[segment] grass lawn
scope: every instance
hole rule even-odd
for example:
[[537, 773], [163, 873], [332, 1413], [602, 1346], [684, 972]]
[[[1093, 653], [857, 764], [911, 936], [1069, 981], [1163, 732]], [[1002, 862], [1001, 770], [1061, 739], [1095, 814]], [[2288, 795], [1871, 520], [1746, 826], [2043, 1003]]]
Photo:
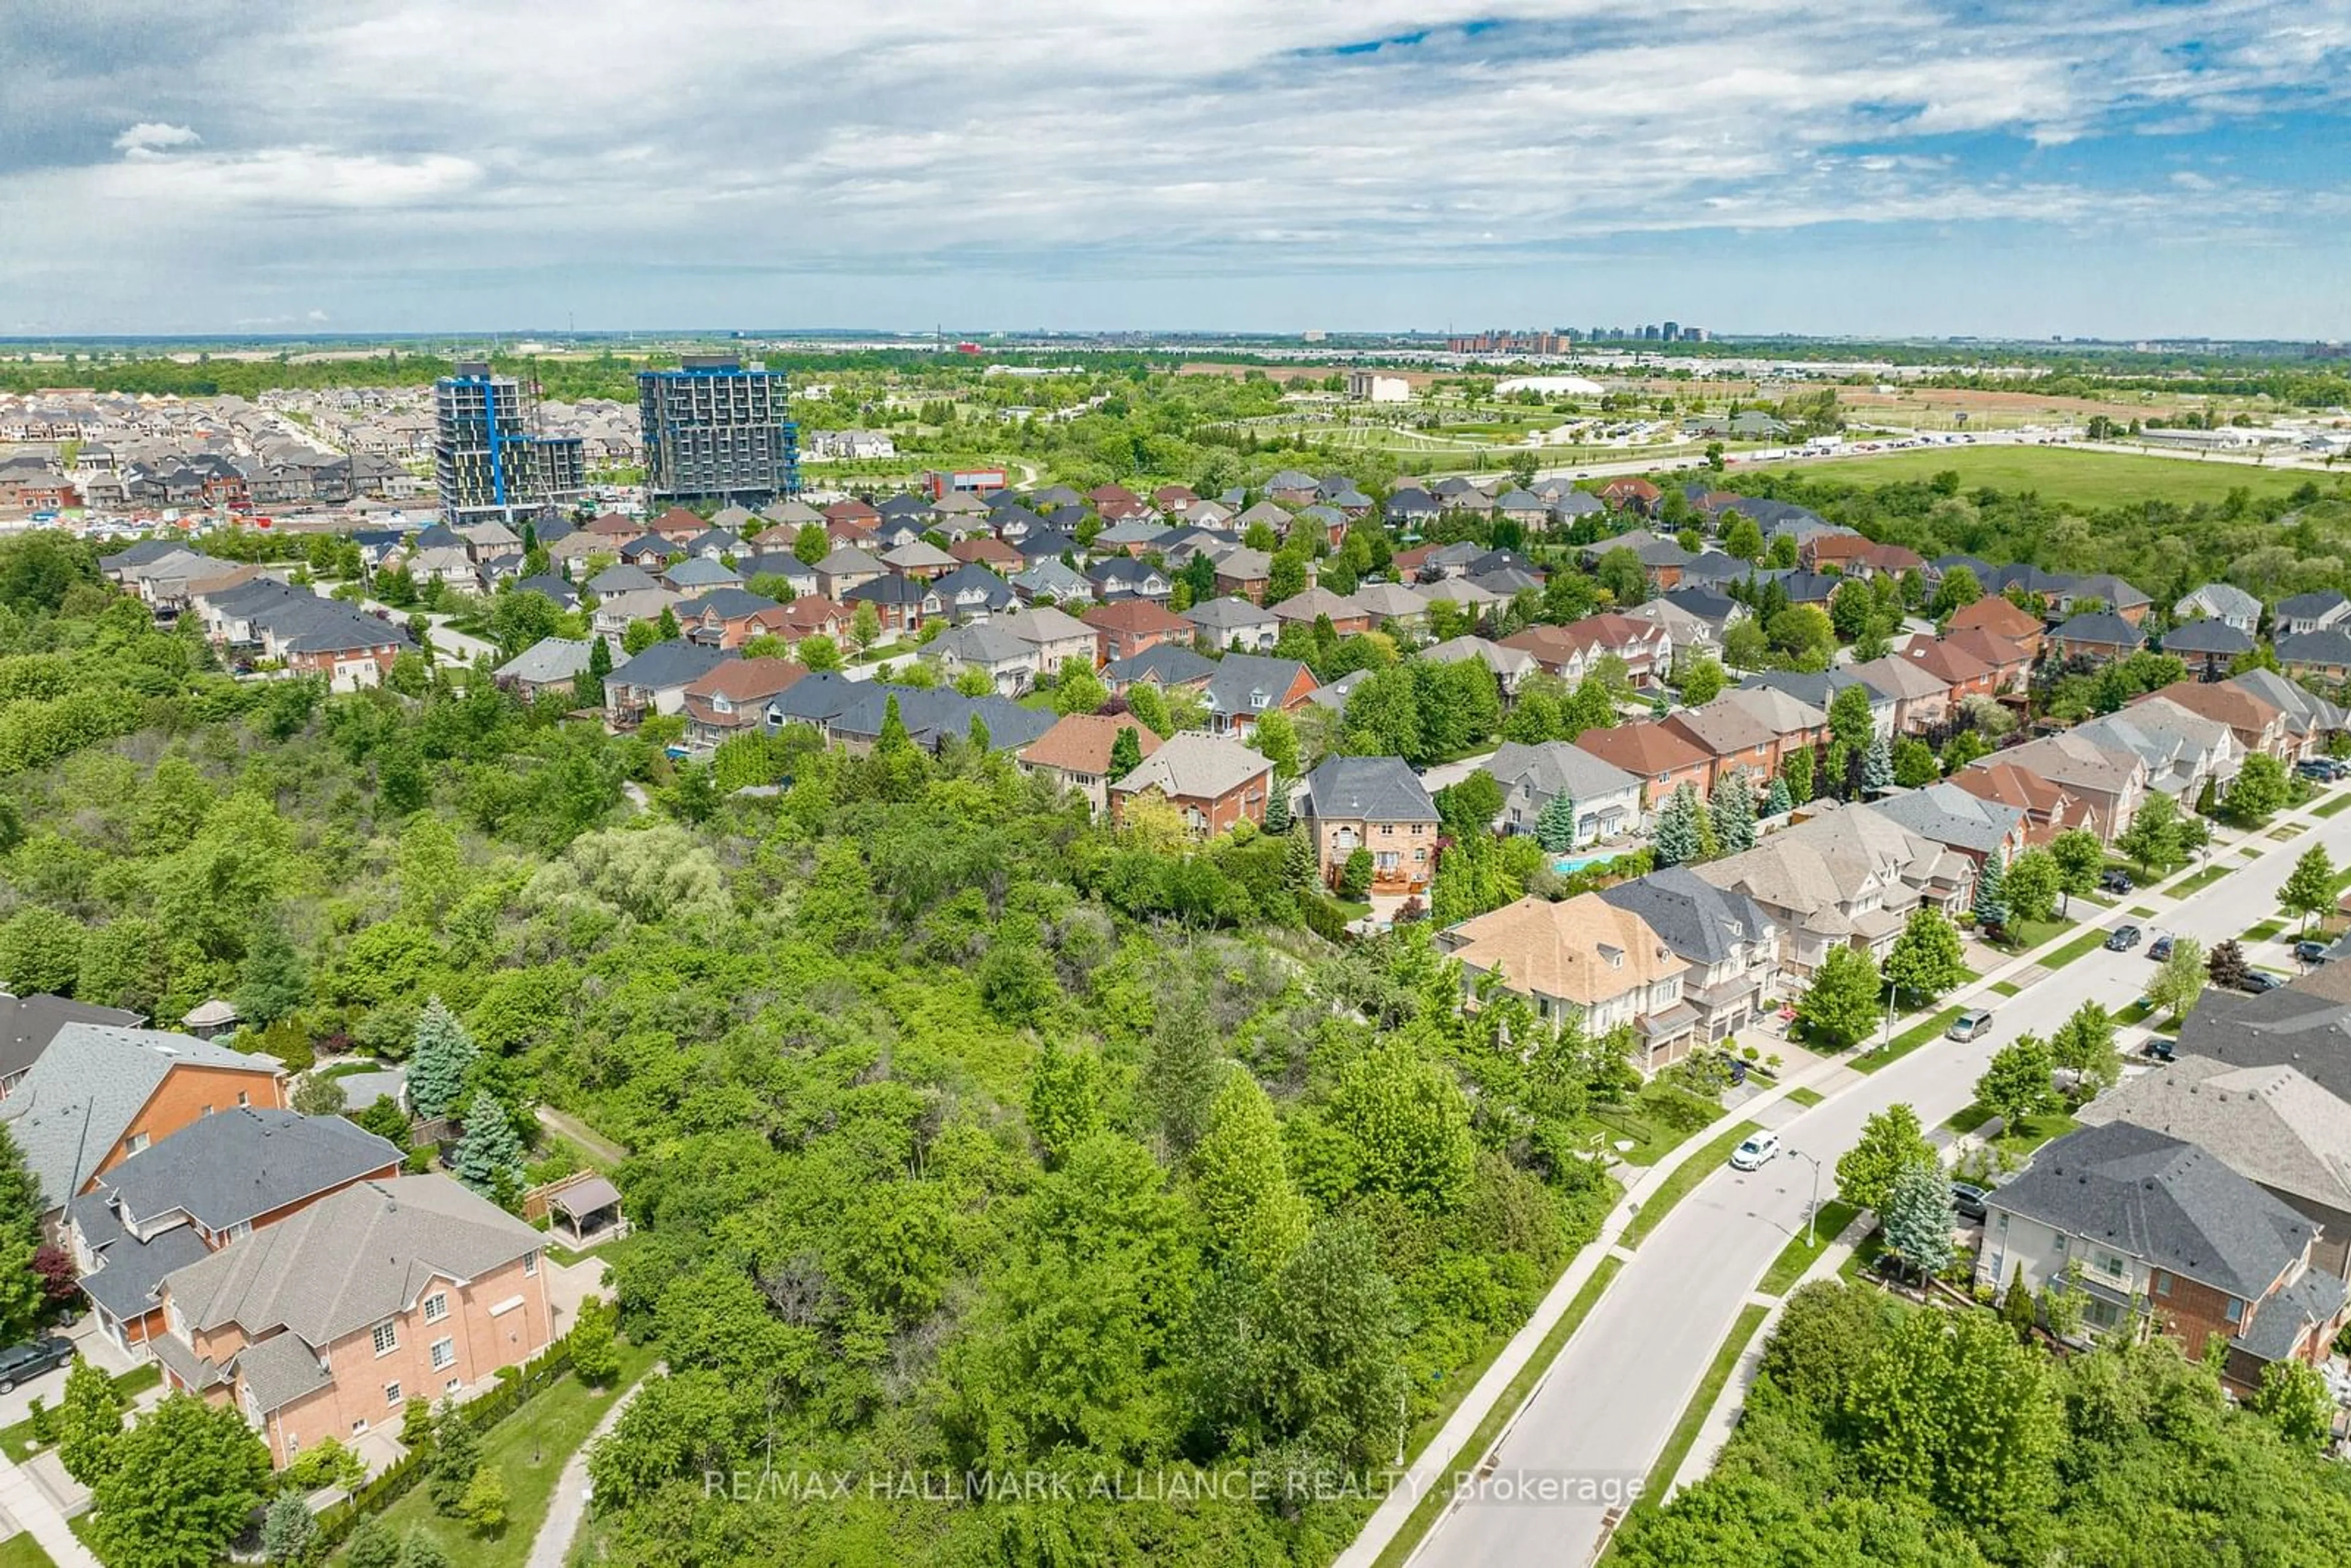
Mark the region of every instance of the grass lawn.
[[1790, 1090], [1787, 1099], [1807, 1109], [1823, 1103], [1824, 1095], [1808, 1087], [1800, 1086]]
[[0, 1568], [55, 1568], [54, 1560], [28, 1532], [0, 1541]]
[[1965, 1134], [1973, 1131], [1991, 1119], [1993, 1113], [1980, 1103], [1971, 1102], [1941, 1122], [1942, 1126], [1955, 1133]]
[[2215, 862], [2168, 888], [2168, 893], [2176, 897], [2185, 896], [2200, 891], [2215, 883], [2236, 868], [2223, 862]]
[[1859, 1210], [1840, 1200], [1832, 1199], [1823, 1204], [1815, 1219], [1813, 1243], [1808, 1246], [1805, 1234], [1794, 1235], [1762, 1278], [1759, 1288], [1763, 1294], [1784, 1295], [1855, 1217]]
[[1700, 1149], [1692, 1152], [1666, 1179], [1659, 1188], [1644, 1202], [1625, 1230], [1621, 1243], [1628, 1248], [1635, 1247], [1665, 1219], [1673, 1208], [1687, 1193], [1726, 1162], [1731, 1152], [1749, 1135], [1761, 1129], [1758, 1124], [1744, 1120]]
[[482, 1437], [482, 1463], [499, 1469], [509, 1491], [508, 1524], [496, 1537], [478, 1539], [464, 1522], [442, 1517], [433, 1508], [428, 1483], [421, 1483], [379, 1515], [381, 1524], [401, 1539], [421, 1532], [465, 1568], [517, 1568], [527, 1560], [534, 1536], [549, 1511], [560, 1469], [622, 1390], [643, 1376], [656, 1358], [652, 1348], [623, 1343], [620, 1345], [620, 1373], [611, 1388], [596, 1391], [568, 1375], [527, 1402]]
[[2279, 936], [2285, 928], [2286, 923], [2283, 918], [2272, 918], [2261, 922], [2243, 932], [2241, 941], [2266, 941]]
[[[1516, 1413], [1623, 1265], [1619, 1259], [1603, 1258], [1593, 1273], [1464, 1445], [1445, 1468], [1448, 1478], [1480, 1460], [1503, 1427]], [[1374, 1568], [1399, 1568], [1412, 1554], [1447, 1507], [1450, 1493], [1449, 1485], [1439, 1485], [1423, 1497], [1401, 1529], [1375, 1562]]]
[[2107, 934], [2103, 930], [2092, 930], [2040, 960], [2040, 967], [2049, 971], [2059, 968], [2102, 946]]
[[1865, 1237], [1837, 1270], [1839, 1277], [1848, 1281], [1859, 1281], [1869, 1276], [1877, 1259], [1884, 1254], [1885, 1248], [1882, 1230], [1874, 1230]]
[[1897, 1035], [1884, 1048], [1865, 1050], [1854, 1058], [1850, 1063], [1858, 1072], [1870, 1073], [1890, 1064], [1941, 1035], [1965, 1009], [1955, 1006], [1944, 1009]]
[[2306, 825], [2298, 823], [2287, 823], [2271, 831], [2265, 835], [2269, 840], [2281, 842], [2289, 841], [2306, 831]]
[[1750, 1303], [1743, 1307], [1650, 1471], [1635, 1510], [1653, 1510], [1663, 1506], [1666, 1495], [1743, 1353], [1767, 1314], [1767, 1308]]
[[2155, 499], [2187, 505], [2199, 500], [2217, 502], [2240, 486], [2258, 496], [2287, 494], [2314, 479], [2325, 487], [2325, 475], [2074, 446], [1984, 445], [1934, 448], [1831, 461], [1806, 467], [1806, 477], [1868, 485], [1902, 481], [1922, 482], [1945, 470], [1957, 472], [1966, 491], [1984, 487], [2010, 493], [2034, 491], [2053, 503], [2090, 507], [2130, 506]]
[[1993, 983], [1991, 988], [1995, 994], [2004, 997], [2012, 997], [2021, 994], [2022, 988], [2012, 981], [2001, 981]]
[[331, 1080], [384, 1071], [386, 1065], [371, 1061], [342, 1061], [317, 1071], [313, 1075], [323, 1080]]
[[2054, 1138], [2079, 1128], [2081, 1124], [2072, 1116], [2062, 1112], [2050, 1112], [2028, 1117], [2018, 1127], [2004, 1130], [1991, 1145], [2000, 1154], [2004, 1167], [2013, 1168], [2040, 1146]]
[[2006, 927], [2000, 941], [1992, 945], [1998, 952], [2012, 956], [2020, 956], [2036, 949], [2073, 927], [2075, 923], [2067, 918], [2055, 917], [2046, 920], [2014, 920]]
[[[0, 1452], [5, 1452], [11, 1461], [21, 1464], [40, 1448], [34, 1439], [31, 1421], [27, 1419], [0, 1429]], [[159, 1385], [162, 1379], [160, 1364], [149, 1362], [114, 1379], [115, 1388], [126, 1401]], [[53, 1415], [61, 1396], [50, 1396], [48, 1406]], [[0, 1555], [0, 1568], [6, 1568], [6, 1559]]]
[[2133, 916], [2143, 919], [2154, 918], [2157, 913], [2153, 907], [2142, 905], [2134, 905], [2126, 912]]
[[2343, 793], [2313, 809], [2311, 814], [2319, 818], [2329, 818], [2351, 807], [2351, 793]]

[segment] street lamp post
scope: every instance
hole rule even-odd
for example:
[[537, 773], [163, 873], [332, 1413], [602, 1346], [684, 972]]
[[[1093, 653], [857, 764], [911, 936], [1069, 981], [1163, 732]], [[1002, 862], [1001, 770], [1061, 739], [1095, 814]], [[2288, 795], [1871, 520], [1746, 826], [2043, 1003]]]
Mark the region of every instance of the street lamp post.
[[1792, 1156], [1804, 1159], [1813, 1166], [1813, 1182], [1812, 1197], [1807, 1215], [1807, 1252], [1813, 1250], [1817, 1245], [1816, 1221], [1819, 1206], [1819, 1187], [1821, 1173], [1821, 1163], [1817, 1158], [1801, 1151], [1792, 1148], [1786, 1151]]

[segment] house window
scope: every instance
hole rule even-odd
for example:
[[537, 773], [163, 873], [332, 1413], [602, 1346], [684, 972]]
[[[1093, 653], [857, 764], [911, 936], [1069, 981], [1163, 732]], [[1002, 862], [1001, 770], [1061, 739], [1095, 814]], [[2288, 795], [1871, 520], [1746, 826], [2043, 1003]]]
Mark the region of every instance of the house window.
[[523, 1262], [523, 1270], [526, 1277], [535, 1277], [538, 1269], [538, 1255], [536, 1250], [524, 1254]]
[[283, 1435], [285, 1455], [290, 1461], [299, 1450], [300, 1440], [298, 1435], [288, 1431]]
[[2245, 1303], [2241, 1300], [2231, 1298], [2228, 1303], [2226, 1312], [2227, 1321], [2232, 1324], [2240, 1324], [2242, 1320]]
[[369, 1422], [363, 1417], [354, 1419], [351, 1425], [351, 1430], [354, 1436], [364, 1434], [369, 1428]]
[[423, 1316], [426, 1322], [430, 1323], [441, 1322], [447, 1314], [447, 1303], [445, 1292], [436, 1292], [424, 1300], [423, 1306]]
[[436, 1370], [445, 1370], [454, 1365], [455, 1360], [454, 1338], [444, 1338], [433, 1342], [430, 1351], [432, 1366]]
[[210, 1116], [214, 1113], [214, 1107], [208, 1103], [202, 1107], [201, 1116]]
[[444, 1393], [454, 1394], [462, 1386], [462, 1379], [453, 1376], [444, 1381]]
[[250, 1221], [243, 1221], [232, 1226], [223, 1234], [226, 1242], [233, 1242], [243, 1239], [251, 1234], [252, 1226]]
[[247, 1107], [250, 1103], [248, 1092], [240, 1091], [237, 1095], [237, 1104], [241, 1107]]
[[2167, 1273], [2157, 1271], [2154, 1277], [2155, 1294], [2166, 1296], [2171, 1294], [2171, 1277]]
[[149, 1146], [149, 1135], [143, 1132], [131, 1134], [124, 1140], [125, 1154], [134, 1155], [141, 1152]]
[[392, 1381], [384, 1385], [385, 1402], [387, 1406], [398, 1406], [402, 1402], [402, 1385], [398, 1381]]
[[386, 1320], [373, 1326], [371, 1333], [374, 1354], [380, 1357], [392, 1353], [398, 1348], [397, 1323], [392, 1320]]

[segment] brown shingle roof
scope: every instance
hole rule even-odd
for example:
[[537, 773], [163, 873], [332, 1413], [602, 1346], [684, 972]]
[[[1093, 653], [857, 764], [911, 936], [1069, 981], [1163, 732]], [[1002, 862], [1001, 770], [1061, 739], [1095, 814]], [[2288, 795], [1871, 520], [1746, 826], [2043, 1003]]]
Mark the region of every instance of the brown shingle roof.
[[2019, 640], [2043, 632], [2044, 625], [2040, 619], [2001, 596], [1989, 594], [1953, 613], [1948, 624], [1948, 631], [1981, 630], [2011, 640]]
[[1135, 731], [1141, 757], [1147, 758], [1162, 746], [1161, 738], [1132, 716], [1073, 714], [1061, 716], [1050, 728], [1019, 752], [1020, 759], [1033, 766], [1106, 778], [1118, 733], [1123, 728]]
[[1684, 972], [1689, 967], [1635, 912], [1615, 906], [1593, 893], [1555, 903], [1533, 895], [1464, 922], [1444, 933], [1444, 945], [1468, 967], [1482, 973], [1499, 969], [1509, 988], [1592, 1007]]
[[1137, 599], [1093, 607], [1078, 618], [1088, 626], [1114, 632], [1159, 632], [1189, 636], [1195, 629], [1192, 623], [1156, 602]]
[[1573, 744], [1581, 749], [1620, 768], [1647, 779], [1692, 767], [1703, 767], [1710, 761], [1710, 755], [1657, 721], [1641, 721], [1614, 728], [1585, 730]]
[[792, 660], [772, 657], [733, 659], [717, 665], [684, 689], [686, 698], [722, 696], [737, 703], [781, 693], [809, 673], [805, 666]]

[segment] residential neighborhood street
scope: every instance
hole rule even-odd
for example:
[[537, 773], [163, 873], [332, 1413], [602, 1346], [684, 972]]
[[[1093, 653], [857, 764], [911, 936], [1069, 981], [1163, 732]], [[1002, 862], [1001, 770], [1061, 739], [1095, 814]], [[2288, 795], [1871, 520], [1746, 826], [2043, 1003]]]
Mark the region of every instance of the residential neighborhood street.
[[[1723, 1167], [1704, 1179], [1628, 1260], [1492, 1454], [1497, 1477], [1643, 1477], [1656, 1459], [1751, 1290], [1791, 1237], [1802, 1230], [1814, 1187], [1812, 1166], [1790, 1155], [1746, 1176]], [[1994, 1050], [2022, 1031], [2047, 1034], [2086, 998], [2117, 1010], [2137, 998], [2152, 968], [2144, 946], [2125, 953], [2095, 949], [2010, 998], [1993, 993], [1991, 983], [2023, 967], [1985, 977], [1950, 999], [1992, 1008], [1997, 1022], [1988, 1036], [1964, 1045], [1939, 1040], [1865, 1078], [1843, 1071], [1824, 1086], [1832, 1097], [1811, 1111], [1784, 1101], [1763, 1119], [1780, 1127], [1789, 1148], [1822, 1161], [1823, 1198], [1833, 1193], [1834, 1159], [1855, 1142], [1867, 1115], [1896, 1102], [1911, 1103], [1929, 1128], [1971, 1102], [1973, 1085]], [[2323, 821], [2304, 816], [2311, 830], [2282, 843], [2256, 834], [2243, 841], [2263, 852], [2256, 861], [2231, 846], [2213, 858], [2239, 868], [2179, 904], [2142, 892], [2105, 911], [2076, 900], [2075, 912], [2107, 928], [2132, 921], [2130, 905], [2158, 910], [2140, 925], [2196, 936], [2209, 946], [2276, 913], [2276, 894], [2299, 853], [2320, 842], [2340, 862], [2351, 854], [2351, 815]], [[1458, 1505], [1432, 1531], [1412, 1561], [1430, 1564], [1584, 1563], [1603, 1537], [1604, 1506], [1543, 1506], [1486, 1500]], [[2138, 1031], [2125, 1031], [2126, 1051]]]

